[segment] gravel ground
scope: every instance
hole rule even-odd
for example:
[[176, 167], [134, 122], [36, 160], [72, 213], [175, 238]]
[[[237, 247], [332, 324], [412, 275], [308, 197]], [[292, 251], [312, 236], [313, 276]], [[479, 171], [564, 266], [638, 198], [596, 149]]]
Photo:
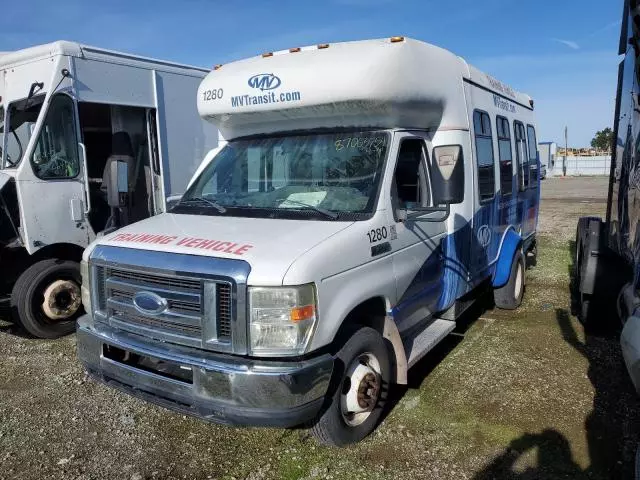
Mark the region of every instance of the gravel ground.
[[479, 305], [460, 322], [456, 334], [449, 337], [411, 371], [409, 388], [395, 391], [390, 413], [372, 436], [356, 446], [343, 449], [320, 448], [304, 430], [240, 429], [208, 424], [152, 406], [89, 381], [75, 359], [75, 336], [53, 341], [26, 339], [9, 323], [0, 324], [0, 478], [31, 479], [198, 479], [215, 478], [234, 479], [469, 478], [617, 478], [629, 476], [638, 433], [640, 406], [624, 370], [616, 337], [587, 337], [571, 313], [569, 288], [570, 252], [577, 216], [605, 212], [606, 179], [549, 179], [544, 181], [538, 265], [528, 271], [526, 301], [517, 312], [502, 312]]

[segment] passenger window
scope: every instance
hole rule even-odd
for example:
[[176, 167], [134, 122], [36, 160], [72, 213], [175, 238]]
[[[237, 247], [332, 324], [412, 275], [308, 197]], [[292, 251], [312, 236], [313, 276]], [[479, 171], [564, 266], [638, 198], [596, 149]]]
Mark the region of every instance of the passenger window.
[[496, 120], [499, 152], [500, 178], [500, 187], [502, 196], [508, 196], [512, 195], [513, 161], [511, 141], [510, 128], [509, 122], [505, 117], [497, 116]]
[[529, 161], [530, 183], [530, 188], [537, 188], [538, 182], [538, 155], [536, 135], [535, 128], [531, 125], [527, 125], [527, 132]]
[[418, 139], [406, 139], [401, 143], [396, 167], [393, 186], [395, 191], [393, 197], [397, 208], [410, 209], [421, 206], [430, 206], [430, 194], [424, 159], [424, 154], [423, 141]]
[[479, 196], [481, 202], [489, 200], [493, 198], [495, 194], [495, 179], [493, 141], [490, 117], [486, 112], [476, 110], [474, 113], [474, 127], [476, 147]]
[[529, 168], [528, 153], [526, 141], [526, 137], [524, 125], [518, 121], [514, 121], [514, 130], [516, 154], [518, 181], [519, 187], [521, 191], [525, 190], [529, 185]]
[[35, 175], [42, 179], [60, 179], [77, 177], [79, 171], [78, 138], [76, 133], [75, 112], [73, 100], [66, 95], [60, 94], [53, 98], [38, 137], [36, 145], [30, 159]]

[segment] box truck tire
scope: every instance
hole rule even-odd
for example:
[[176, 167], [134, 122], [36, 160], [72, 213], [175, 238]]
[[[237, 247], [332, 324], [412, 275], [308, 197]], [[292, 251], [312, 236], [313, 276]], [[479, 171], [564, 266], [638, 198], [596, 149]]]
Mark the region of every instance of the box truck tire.
[[331, 401], [312, 427], [311, 432], [320, 443], [332, 446], [342, 446], [358, 442], [371, 433], [379, 421], [385, 406], [391, 379], [391, 362], [389, 350], [382, 335], [372, 328], [363, 327], [355, 330], [337, 354], [335, 374], [336, 380]]
[[494, 301], [496, 306], [501, 309], [511, 310], [515, 310], [521, 305], [525, 287], [525, 268], [524, 255], [519, 249], [516, 253], [512, 262], [510, 275], [507, 284], [500, 288], [494, 290]]
[[22, 273], [14, 285], [11, 297], [11, 308], [14, 321], [23, 327], [27, 332], [35, 337], [48, 339], [61, 337], [75, 331], [76, 320], [84, 311], [81, 304], [81, 278], [80, 267], [77, 262], [55, 259], [47, 259], [35, 263]]

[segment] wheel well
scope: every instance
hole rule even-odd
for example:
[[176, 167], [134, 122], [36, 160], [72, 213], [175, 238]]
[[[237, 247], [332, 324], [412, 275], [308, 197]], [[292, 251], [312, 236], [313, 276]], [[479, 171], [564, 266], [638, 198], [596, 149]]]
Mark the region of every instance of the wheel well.
[[373, 297], [361, 303], [351, 310], [342, 323], [335, 337], [335, 342], [339, 349], [343, 341], [346, 333], [355, 326], [369, 326], [382, 334], [384, 329], [384, 322], [386, 314], [386, 303], [384, 298], [380, 297]]
[[366, 326], [372, 328], [378, 332], [383, 336], [389, 349], [392, 361], [393, 379], [394, 383], [407, 384], [407, 364], [406, 353], [399, 333], [393, 319], [387, 316], [387, 305], [384, 297], [373, 297], [361, 303], [351, 310], [342, 323], [334, 339], [332, 346], [333, 352], [337, 351], [341, 348], [349, 334], [351, 334], [354, 328]]
[[56, 258], [58, 259], [79, 262], [81, 261], [84, 248], [74, 244], [62, 243], [49, 245], [42, 248], [32, 255], [32, 263], [50, 258]]

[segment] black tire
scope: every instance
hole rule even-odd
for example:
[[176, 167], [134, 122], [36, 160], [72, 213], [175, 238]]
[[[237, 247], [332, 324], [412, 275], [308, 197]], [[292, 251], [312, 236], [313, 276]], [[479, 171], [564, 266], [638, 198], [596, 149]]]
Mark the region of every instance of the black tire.
[[[334, 373], [334, 390], [329, 404], [314, 422], [310, 431], [319, 443], [331, 446], [343, 446], [360, 441], [372, 432], [377, 425], [384, 410], [391, 381], [391, 360], [389, 350], [381, 334], [369, 327], [361, 327], [353, 332], [337, 354], [336, 369]], [[346, 377], [347, 369], [365, 353], [370, 353], [374, 355], [379, 363], [380, 369], [379, 379], [380, 383], [379, 393], [372, 409], [364, 421], [358, 425], [349, 425], [346, 420], [341, 405], [341, 400], [345, 386], [348, 381]]]
[[[515, 310], [521, 305], [525, 288], [525, 263], [524, 256], [521, 250], [517, 251], [512, 262], [509, 281], [502, 287], [494, 290], [494, 303], [498, 308], [508, 310]], [[520, 275], [520, 280], [518, 280], [518, 272]]]
[[35, 263], [22, 273], [14, 284], [11, 297], [11, 308], [14, 321], [21, 326], [31, 335], [38, 338], [49, 339], [57, 338], [74, 332], [76, 327], [76, 320], [84, 311], [81, 305], [73, 315], [63, 320], [53, 320], [46, 315], [42, 307], [44, 300], [44, 293], [48, 286], [57, 280], [68, 280], [76, 283], [79, 287], [81, 283], [80, 265], [76, 262], [56, 259], [47, 259]]

